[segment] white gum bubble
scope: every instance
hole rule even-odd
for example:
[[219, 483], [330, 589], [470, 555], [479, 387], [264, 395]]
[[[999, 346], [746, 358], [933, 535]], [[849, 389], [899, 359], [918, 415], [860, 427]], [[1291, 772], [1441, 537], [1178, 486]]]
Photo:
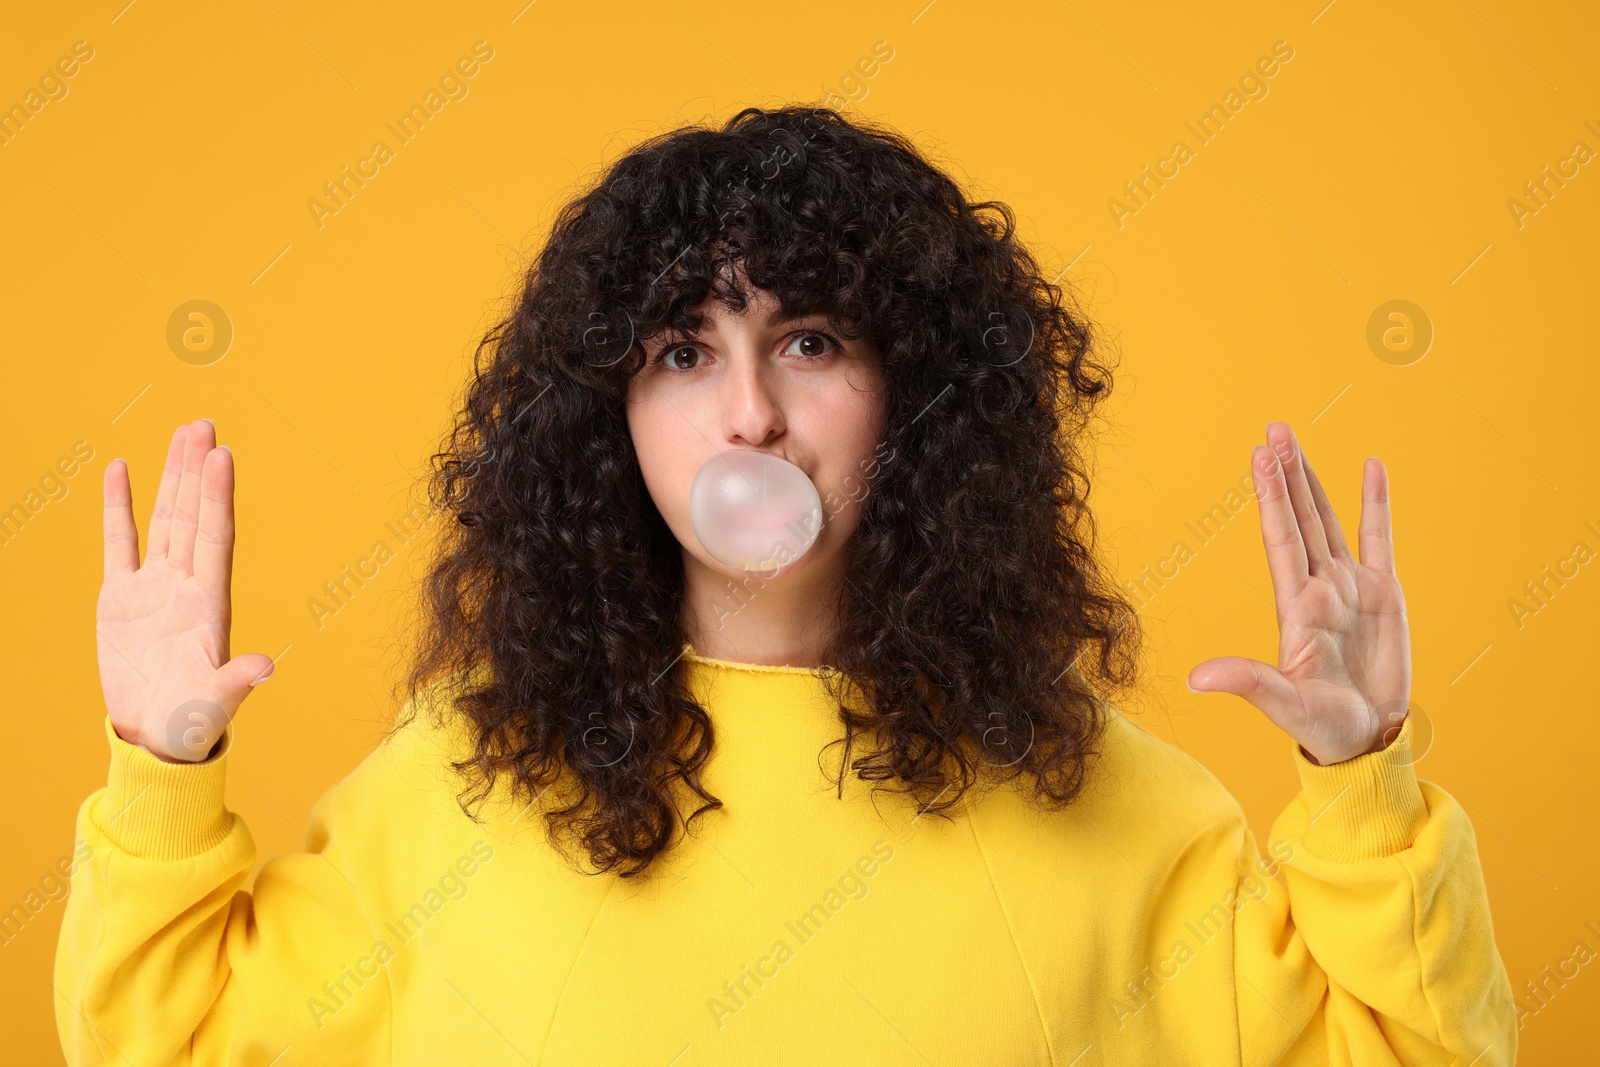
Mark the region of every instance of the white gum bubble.
[[814, 545], [822, 526], [822, 503], [813, 482], [799, 468], [774, 454], [748, 449], [728, 449], [713, 456], [702, 465], [691, 486], [689, 512], [694, 531], [709, 554], [722, 563], [747, 572], [773, 572], [804, 555]]

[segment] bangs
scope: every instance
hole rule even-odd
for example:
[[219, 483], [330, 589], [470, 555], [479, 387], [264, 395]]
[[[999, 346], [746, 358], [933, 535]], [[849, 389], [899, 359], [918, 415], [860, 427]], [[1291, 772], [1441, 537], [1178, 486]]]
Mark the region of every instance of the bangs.
[[859, 130], [846, 150], [832, 112], [793, 108], [735, 117], [724, 130], [675, 131], [644, 142], [615, 163], [582, 202], [573, 238], [587, 229], [597, 234], [585, 256], [589, 326], [599, 324], [612, 345], [608, 366], [620, 362], [617, 339], [627, 339], [630, 350], [643, 338], [694, 336], [703, 329], [708, 298], [736, 314], [745, 311], [754, 288], [771, 293], [785, 321], [824, 313], [841, 336], [854, 339], [872, 331], [872, 308], [887, 299], [897, 275], [880, 262], [877, 270], [868, 270], [883, 242], [883, 217], [862, 174]]

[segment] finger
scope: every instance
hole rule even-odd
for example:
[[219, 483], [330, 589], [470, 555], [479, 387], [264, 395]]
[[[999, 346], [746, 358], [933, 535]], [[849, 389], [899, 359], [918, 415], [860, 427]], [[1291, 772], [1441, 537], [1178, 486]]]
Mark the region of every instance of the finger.
[[1279, 605], [1278, 614], [1283, 615], [1281, 605], [1299, 592], [1309, 579], [1305, 550], [1286, 486], [1281, 465], [1273, 448], [1258, 444], [1252, 451], [1252, 467], [1259, 507], [1262, 532], [1269, 570]]
[[1304, 462], [1305, 470], [1313, 497], [1326, 535], [1330, 552], [1334, 558], [1344, 561], [1353, 561], [1351, 553], [1343, 535], [1341, 526], [1319, 479], [1309, 462]]
[[252, 687], [269, 679], [275, 671], [275, 662], [271, 657], [258, 653], [245, 653], [233, 657], [230, 661], [219, 668], [215, 677], [217, 681], [231, 697], [241, 702], [250, 692]]
[[182, 424], [175, 430], [170, 443], [149, 524], [149, 543], [145, 562], [166, 557], [170, 540], [171, 520], [176, 501], [182, 467], [184, 446], [188, 431], [188, 424]]
[[196, 536], [198, 524], [202, 471], [205, 459], [215, 444], [215, 430], [209, 420], [201, 419], [191, 423], [183, 451], [183, 463], [172, 520], [172, 532], [168, 552], [169, 561], [183, 573], [192, 573]]
[[198, 527], [194, 551], [193, 569], [199, 587], [217, 602], [224, 605], [228, 604], [235, 534], [233, 501], [234, 473], [231, 451], [226, 445], [219, 445], [208, 454], [203, 465]]
[[1195, 692], [1225, 692], [1240, 696], [1262, 711], [1275, 724], [1303, 743], [1302, 733], [1304, 717], [1299, 696], [1292, 682], [1275, 667], [1260, 661], [1244, 657], [1230, 656], [1203, 661], [1190, 671], [1188, 687]]
[[1394, 557], [1387, 471], [1382, 462], [1375, 457], [1369, 457], [1365, 462], [1363, 484], [1363, 501], [1359, 536], [1362, 564], [1390, 574], [1394, 572]]
[[1267, 425], [1268, 440], [1278, 454], [1284, 470], [1292, 506], [1296, 517], [1310, 570], [1315, 573], [1331, 559], [1328, 543], [1309, 484], [1305, 469], [1303, 449], [1288, 423], [1274, 422]]
[[131, 494], [126, 461], [116, 457], [107, 467], [104, 478], [104, 576], [109, 579], [112, 575], [136, 571], [139, 566], [138, 535], [131, 504]]

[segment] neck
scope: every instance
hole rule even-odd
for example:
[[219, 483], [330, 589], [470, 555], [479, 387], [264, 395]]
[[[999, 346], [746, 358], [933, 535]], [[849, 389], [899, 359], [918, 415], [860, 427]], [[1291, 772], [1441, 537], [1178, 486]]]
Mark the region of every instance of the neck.
[[710, 568], [688, 552], [684, 553], [685, 583], [682, 620], [684, 632], [698, 653], [707, 657], [752, 664], [806, 667], [824, 666], [820, 655], [836, 627], [835, 607], [844, 572], [843, 558], [800, 567], [770, 580], [758, 574], [731, 575]]

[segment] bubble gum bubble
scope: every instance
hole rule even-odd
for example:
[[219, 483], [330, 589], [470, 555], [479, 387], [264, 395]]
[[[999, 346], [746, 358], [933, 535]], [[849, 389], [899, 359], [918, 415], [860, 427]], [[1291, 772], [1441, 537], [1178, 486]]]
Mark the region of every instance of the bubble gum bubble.
[[803, 556], [814, 545], [822, 526], [822, 502], [811, 480], [799, 468], [774, 454], [748, 449], [729, 449], [710, 457], [697, 472], [690, 490], [689, 512], [694, 531], [709, 554], [722, 563], [747, 572], [773, 571]]

